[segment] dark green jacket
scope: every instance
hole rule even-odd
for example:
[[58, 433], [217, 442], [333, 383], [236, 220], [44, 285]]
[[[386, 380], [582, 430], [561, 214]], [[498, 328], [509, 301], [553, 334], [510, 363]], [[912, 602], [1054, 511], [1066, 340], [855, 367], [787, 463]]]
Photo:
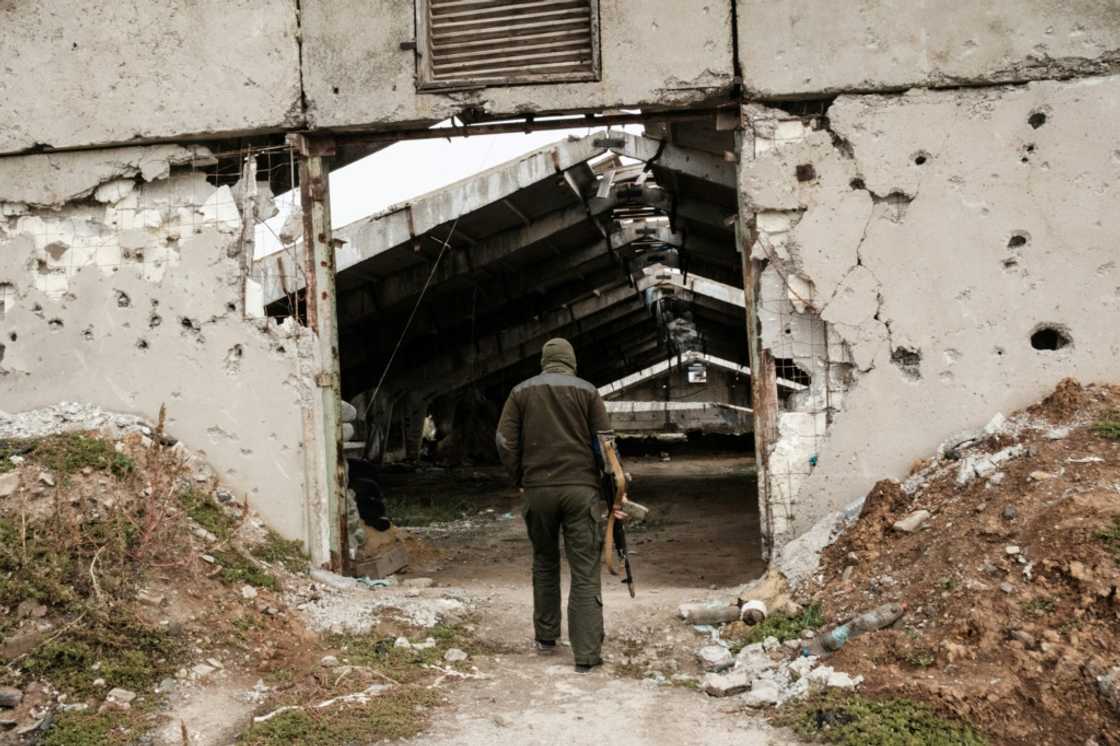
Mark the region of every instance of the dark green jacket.
[[599, 488], [599, 472], [594, 449], [597, 433], [610, 431], [611, 425], [604, 403], [595, 386], [575, 375], [575, 357], [571, 347], [560, 339], [546, 344], [542, 359], [542, 373], [519, 384], [513, 389], [504, 406], [497, 430], [496, 443], [501, 460], [519, 488], [561, 485], [581, 485]]

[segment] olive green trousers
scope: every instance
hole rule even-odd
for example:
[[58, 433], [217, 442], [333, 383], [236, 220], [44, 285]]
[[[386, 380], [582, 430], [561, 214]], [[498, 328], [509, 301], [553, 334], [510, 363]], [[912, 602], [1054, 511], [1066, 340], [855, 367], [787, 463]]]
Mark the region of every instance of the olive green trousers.
[[526, 488], [523, 513], [533, 551], [534, 630], [537, 640], [559, 640], [561, 631], [561, 594], [559, 537], [563, 532], [565, 551], [571, 575], [571, 583], [568, 600], [568, 621], [569, 637], [576, 665], [596, 665], [601, 663], [601, 650], [604, 635], [600, 561], [603, 533], [599, 490], [588, 486], [571, 485]]

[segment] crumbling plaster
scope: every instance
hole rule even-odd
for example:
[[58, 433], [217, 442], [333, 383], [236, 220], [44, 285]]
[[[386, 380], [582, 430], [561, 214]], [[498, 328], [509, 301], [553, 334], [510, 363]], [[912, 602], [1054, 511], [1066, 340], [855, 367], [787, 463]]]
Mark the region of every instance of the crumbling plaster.
[[292, 0], [155, 0], [136, 3], [88, 3], [75, 0], [53, 0], [49, 2], [0, 2], [0, 59], [0, 153], [20, 152], [38, 146], [60, 148], [209, 133], [229, 133], [298, 127], [303, 121], [300, 84], [297, 3]]
[[[310, 394], [306, 382], [312, 361], [306, 333], [295, 325], [243, 319], [238, 258], [241, 223], [233, 189], [210, 185], [202, 172], [180, 164], [188, 157], [184, 149], [158, 147], [0, 158], [0, 182], [5, 200], [51, 205], [33, 208], [7, 203], [0, 224], [0, 410], [19, 412], [63, 401], [77, 401], [154, 420], [166, 405], [168, 433], [204, 455], [219, 477], [244, 498], [286, 537], [307, 539], [304, 491], [304, 408]], [[194, 165], [209, 161], [207, 153], [199, 152]]]
[[414, 0], [374, 0], [370, 2], [304, 0], [302, 6], [303, 74], [310, 124], [315, 127], [351, 127], [374, 124], [438, 121], [471, 109], [503, 114], [586, 110], [652, 104], [661, 107], [697, 103], [729, 90], [733, 82], [732, 17], [730, 0], [682, 3], [675, 0], [599, 0], [602, 77], [598, 82], [494, 87], [443, 93], [416, 92], [416, 53], [400, 45], [415, 40]]
[[[768, 262], [761, 295], [762, 343], [778, 357], [792, 357], [814, 377], [814, 392], [793, 401], [795, 411], [780, 413], [777, 472], [787, 468], [786, 484], [772, 484], [777, 513], [784, 513], [775, 533], [792, 536], [807, 530], [817, 518], [862, 496], [881, 477], [903, 478], [912, 460], [932, 453], [944, 438], [1033, 401], [1067, 375], [1090, 381], [1120, 377], [1120, 216], [1120, 131], [1113, 124], [1120, 115], [1120, 76], [1015, 86], [838, 97], [815, 128], [782, 111], [749, 105], [745, 111], [749, 124], [740, 174], [743, 209], [755, 222], [758, 236], [751, 253]], [[1030, 335], [1042, 323], [1060, 324], [1071, 332], [1073, 344], [1056, 352], [1032, 349]], [[828, 402], [812, 399], [827, 392]]]
[[1016, 82], [1120, 72], [1120, 5], [1110, 0], [1001, 0], [981, 2], [959, 2], [899, 0], [858, 0], [841, 6], [819, 0], [737, 0], [739, 25], [738, 43], [745, 88], [751, 97], [763, 99], [791, 98], [822, 94]]

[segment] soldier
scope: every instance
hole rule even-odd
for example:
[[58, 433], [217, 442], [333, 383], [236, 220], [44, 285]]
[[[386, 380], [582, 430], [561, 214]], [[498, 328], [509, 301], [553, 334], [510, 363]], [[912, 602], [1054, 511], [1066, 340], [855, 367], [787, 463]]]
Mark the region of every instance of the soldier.
[[[610, 432], [610, 423], [604, 404], [595, 386], [575, 375], [577, 364], [573, 346], [559, 337], [548, 341], [541, 350], [542, 373], [515, 386], [503, 408], [496, 436], [497, 449], [506, 468], [524, 495], [523, 514], [533, 549], [534, 627], [537, 651], [544, 655], [554, 652], [561, 630], [561, 603], [559, 537], [562, 529], [571, 577], [568, 607], [569, 635], [577, 672], [588, 672], [602, 663], [603, 619], [600, 567], [603, 533], [596, 445], [598, 434]], [[626, 518], [619, 511], [615, 518]]]

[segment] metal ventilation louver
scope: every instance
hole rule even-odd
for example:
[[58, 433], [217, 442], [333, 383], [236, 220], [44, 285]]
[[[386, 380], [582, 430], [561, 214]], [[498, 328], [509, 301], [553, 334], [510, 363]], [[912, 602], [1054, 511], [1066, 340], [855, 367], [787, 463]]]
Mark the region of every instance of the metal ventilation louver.
[[421, 88], [442, 88], [590, 80], [598, 79], [598, 33], [597, 0], [418, 0], [418, 41]]

